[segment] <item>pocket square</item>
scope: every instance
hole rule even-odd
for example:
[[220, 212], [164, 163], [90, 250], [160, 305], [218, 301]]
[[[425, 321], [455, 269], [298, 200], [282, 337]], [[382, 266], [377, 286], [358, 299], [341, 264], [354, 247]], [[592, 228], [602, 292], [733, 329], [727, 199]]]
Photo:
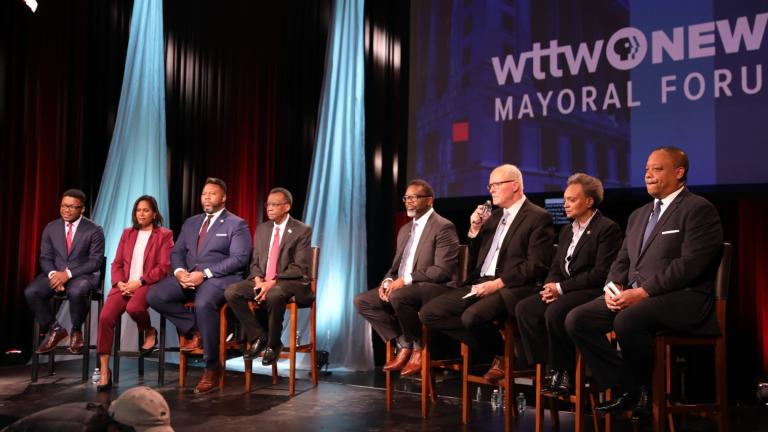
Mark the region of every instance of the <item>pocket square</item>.
[[676, 230], [672, 230], [664, 231], [661, 233], [662, 235], [678, 233], [681, 230], [677, 229]]
[[227, 236], [227, 233], [217, 233], [216, 235], [217, 237], [221, 236], [219, 237], [223, 237]]

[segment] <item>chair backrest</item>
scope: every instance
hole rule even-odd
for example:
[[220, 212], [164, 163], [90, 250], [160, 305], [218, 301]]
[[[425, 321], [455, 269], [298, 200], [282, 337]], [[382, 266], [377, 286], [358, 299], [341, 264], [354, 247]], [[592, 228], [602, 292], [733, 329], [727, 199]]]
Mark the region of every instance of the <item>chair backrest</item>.
[[459, 245], [458, 255], [457, 276], [457, 284], [461, 284], [466, 280], [468, 272], [469, 250], [467, 245]]
[[723, 245], [722, 255], [716, 277], [715, 282], [715, 287], [716, 313], [721, 335], [725, 335], [726, 323], [726, 303], [729, 290], [730, 272], [732, 253], [732, 245], [726, 242]]
[[320, 250], [320, 246], [311, 246], [311, 255], [309, 272], [310, 282], [311, 287], [313, 292], [316, 292], [317, 288], [317, 281], [319, 264]]

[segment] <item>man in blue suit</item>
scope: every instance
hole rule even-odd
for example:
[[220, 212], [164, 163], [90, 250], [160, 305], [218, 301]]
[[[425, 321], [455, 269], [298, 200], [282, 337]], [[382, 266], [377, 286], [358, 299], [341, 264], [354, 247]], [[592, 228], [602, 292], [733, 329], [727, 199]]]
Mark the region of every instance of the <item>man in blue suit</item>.
[[[207, 178], [201, 196], [201, 203], [205, 213], [190, 217], [185, 222], [175, 244], [171, 257], [172, 275], [156, 284], [148, 294], [147, 300], [152, 307], [170, 319], [181, 333], [188, 337], [186, 344], [179, 348], [183, 351], [191, 351], [202, 347], [204, 352], [205, 371], [201, 380], [195, 388], [195, 393], [205, 393], [214, 389], [222, 372], [222, 361], [219, 357], [219, 309], [225, 303], [224, 290], [228, 285], [241, 280], [249, 259], [251, 244], [248, 225], [243, 219], [227, 211], [225, 207], [227, 187], [223, 180], [216, 178]], [[193, 312], [185, 308], [182, 304], [194, 297], [195, 307]]]
[[57, 219], [49, 223], [44, 229], [41, 242], [40, 265], [42, 271], [25, 290], [25, 297], [42, 329], [47, 329], [47, 336], [36, 353], [46, 353], [52, 351], [58, 343], [68, 336], [67, 331], [56, 321], [54, 311], [50, 309], [49, 300], [57, 292], [65, 292], [68, 298], [72, 325], [71, 330], [69, 349], [74, 354], [80, 353], [83, 347], [83, 337], [81, 329], [89, 308], [89, 292], [97, 287], [99, 280], [99, 271], [104, 253], [104, 236], [102, 228], [83, 215], [86, 198], [81, 190], [71, 189], [64, 192], [60, 206], [61, 219]]

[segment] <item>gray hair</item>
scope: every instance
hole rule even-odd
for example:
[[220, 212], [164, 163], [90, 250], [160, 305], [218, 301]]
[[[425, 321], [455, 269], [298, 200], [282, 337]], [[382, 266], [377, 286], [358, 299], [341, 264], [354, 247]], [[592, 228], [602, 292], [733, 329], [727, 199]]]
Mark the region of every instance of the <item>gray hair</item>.
[[522, 173], [519, 168], [512, 164], [504, 164], [495, 168], [505, 171], [509, 176], [510, 174], [511, 179], [516, 180], [520, 186], [521, 191], [524, 190], [523, 177]]
[[575, 173], [568, 178], [567, 185], [578, 184], [582, 186], [584, 194], [589, 198], [593, 198], [593, 208], [595, 208], [603, 201], [604, 191], [601, 180], [597, 178], [584, 173]]

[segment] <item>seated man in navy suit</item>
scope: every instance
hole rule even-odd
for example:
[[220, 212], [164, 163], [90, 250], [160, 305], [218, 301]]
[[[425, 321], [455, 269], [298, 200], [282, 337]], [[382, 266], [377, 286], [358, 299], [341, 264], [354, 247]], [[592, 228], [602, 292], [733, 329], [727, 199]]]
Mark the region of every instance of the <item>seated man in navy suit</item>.
[[[201, 203], [205, 213], [193, 216], [186, 220], [178, 237], [171, 255], [171, 268], [174, 274], [157, 283], [146, 297], [150, 305], [171, 320], [180, 332], [188, 336], [188, 343], [179, 349], [183, 351], [191, 351], [202, 346], [204, 352], [205, 372], [195, 389], [195, 393], [204, 393], [214, 389], [222, 372], [222, 361], [219, 357], [219, 309], [224, 303], [224, 290], [228, 285], [241, 279], [249, 257], [251, 246], [248, 224], [242, 219], [224, 209], [227, 188], [223, 180], [216, 178], [207, 178], [201, 196]], [[194, 297], [195, 307], [193, 312], [183, 307], [184, 302]]]
[[73, 353], [80, 353], [83, 347], [83, 337], [81, 328], [90, 307], [89, 292], [97, 287], [99, 280], [99, 271], [104, 253], [104, 236], [102, 228], [84, 216], [86, 196], [81, 190], [71, 189], [64, 192], [60, 206], [61, 219], [57, 219], [49, 223], [44, 229], [41, 242], [40, 264], [42, 271], [25, 290], [26, 299], [42, 329], [47, 329], [47, 337], [36, 352], [40, 354], [52, 351], [60, 341], [68, 336], [67, 331], [56, 321], [54, 311], [50, 309], [49, 300], [57, 292], [65, 292], [68, 298], [72, 325], [69, 350]]
[[[648, 392], [653, 366], [653, 337], [656, 332], [665, 330], [709, 333], [719, 331], [713, 311], [715, 278], [722, 249], [723, 234], [718, 212], [710, 202], [688, 190], [686, 184], [689, 167], [688, 156], [680, 149], [673, 147], [659, 147], [649, 155], [645, 170], [646, 191], [655, 199], [630, 214], [623, 244], [609, 271], [606, 282], [612, 282], [620, 290], [617, 294], [609, 293], [573, 309], [566, 317], [566, 330], [582, 354], [594, 377], [602, 387], [615, 389], [618, 397], [597, 405], [598, 412], [630, 410], [638, 417], [649, 413]], [[621, 350], [620, 354], [608, 341], [604, 334], [615, 331]]]

